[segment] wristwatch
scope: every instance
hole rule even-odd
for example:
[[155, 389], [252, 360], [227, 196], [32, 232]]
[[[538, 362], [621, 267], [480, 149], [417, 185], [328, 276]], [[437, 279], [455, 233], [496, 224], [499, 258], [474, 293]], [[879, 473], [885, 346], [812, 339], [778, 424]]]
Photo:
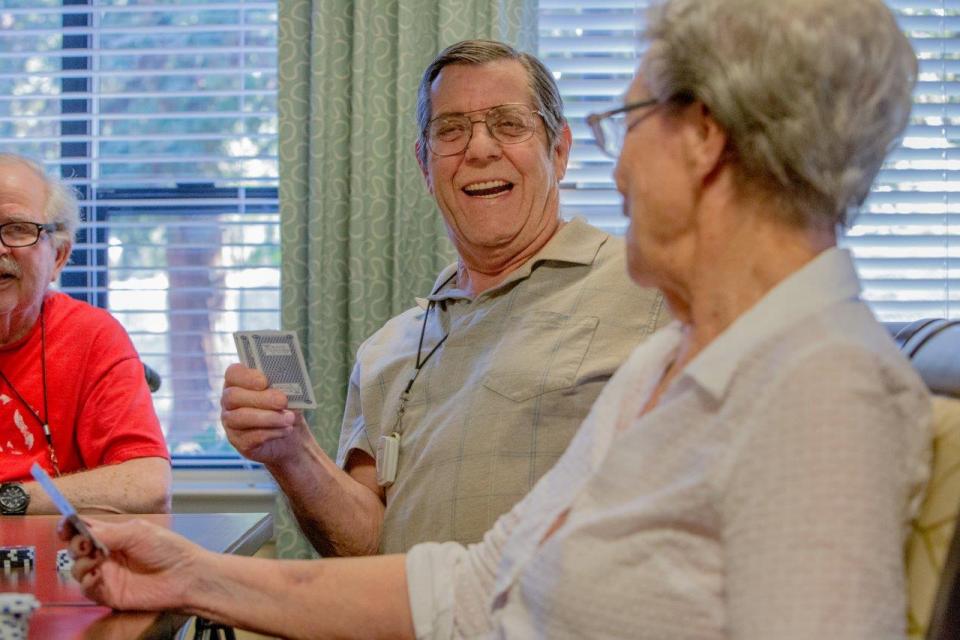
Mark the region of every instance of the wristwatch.
[[19, 483], [5, 483], [0, 485], [0, 515], [25, 515], [30, 501], [30, 496]]

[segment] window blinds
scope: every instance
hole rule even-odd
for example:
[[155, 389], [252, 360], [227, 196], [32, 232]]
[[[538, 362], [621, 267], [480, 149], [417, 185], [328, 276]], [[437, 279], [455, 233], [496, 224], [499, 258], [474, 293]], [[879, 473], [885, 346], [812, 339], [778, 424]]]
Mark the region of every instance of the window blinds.
[[[66, 292], [110, 309], [126, 326], [145, 361], [160, 372], [165, 384], [154, 396], [172, 450], [179, 456], [234, 455], [220, 433], [217, 399], [225, 365], [236, 359], [230, 334], [234, 329], [272, 327], [279, 325], [279, 249], [277, 203], [276, 0], [4, 0], [0, 6], [0, 148], [30, 155], [63, 174], [80, 192], [86, 222], [60, 286]], [[892, 154], [858, 220], [843, 242], [855, 251], [867, 297], [883, 320], [958, 316], [958, 207], [951, 194], [956, 191], [958, 95], [960, 0], [888, 0], [922, 60], [913, 118], [903, 145]], [[646, 0], [539, 0], [540, 54], [559, 81], [576, 141], [561, 199], [564, 216], [583, 215], [610, 231], [622, 232], [626, 223], [610, 178], [613, 164], [596, 149], [584, 121], [585, 114], [617, 105], [637, 65]]]
[[218, 416], [223, 369], [236, 358], [231, 331], [279, 326], [279, 250], [277, 202], [276, 0], [162, 0], [4, 0], [0, 9], [0, 148], [32, 156], [63, 176], [80, 192], [84, 222], [71, 261], [60, 281], [60, 290], [108, 309], [125, 325], [144, 361], [160, 373], [164, 384], [153, 396], [173, 454], [237, 456], [223, 438]]
[[[860, 215], [841, 243], [853, 250], [864, 286], [864, 296], [882, 320], [902, 321], [925, 317], [960, 317], [960, 199], [951, 196], [958, 191], [960, 99], [960, 0], [889, 0], [890, 5], [920, 58], [920, 76], [915, 95], [915, 108], [902, 144], [888, 158]], [[622, 233], [626, 226], [611, 178], [613, 164], [596, 149], [584, 120], [585, 114], [617, 106], [643, 51], [638, 48], [647, 1], [643, 0], [540, 0], [539, 53], [560, 84], [575, 140], [561, 201], [565, 217], [580, 215], [613, 232]]]

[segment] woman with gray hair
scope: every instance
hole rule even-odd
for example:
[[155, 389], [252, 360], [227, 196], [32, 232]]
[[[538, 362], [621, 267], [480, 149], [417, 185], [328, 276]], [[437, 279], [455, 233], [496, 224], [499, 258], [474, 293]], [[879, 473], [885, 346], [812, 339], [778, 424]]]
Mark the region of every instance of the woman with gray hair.
[[622, 108], [589, 118], [600, 147], [619, 158], [615, 176], [630, 223], [626, 241], [631, 275], [639, 283], [661, 287], [677, 320], [641, 345], [612, 379], [559, 463], [477, 545], [423, 544], [404, 556], [281, 563], [215, 556], [144, 524], [93, 526], [112, 550], [109, 560], [80, 558], [74, 570], [91, 597], [119, 608], [183, 608], [224, 622], [300, 637], [355, 636], [719, 639], [896, 638], [905, 634], [903, 537], [928, 471], [929, 403], [925, 388], [859, 297], [859, 284], [849, 254], [836, 248], [837, 228], [864, 198], [887, 150], [906, 125], [917, 64], [908, 44], [882, 0], [669, 0], [650, 14], [650, 45]]

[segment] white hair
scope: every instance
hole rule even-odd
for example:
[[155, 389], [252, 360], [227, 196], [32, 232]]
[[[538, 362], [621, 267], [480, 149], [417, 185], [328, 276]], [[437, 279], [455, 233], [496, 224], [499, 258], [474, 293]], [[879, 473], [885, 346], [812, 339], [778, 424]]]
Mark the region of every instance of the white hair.
[[31, 169], [43, 182], [46, 188], [46, 194], [44, 210], [46, 221], [56, 225], [56, 230], [51, 234], [54, 248], [58, 249], [65, 244], [72, 244], [80, 222], [79, 207], [75, 191], [58, 177], [47, 173], [39, 163], [21, 155], [12, 153], [0, 152], [0, 164], [7, 163], [19, 163]]
[[669, 0], [651, 9], [647, 33], [650, 44], [639, 69], [646, 87], [661, 103], [700, 101], [728, 134], [728, 151], [740, 186], [758, 188], [777, 201], [785, 217], [795, 224], [820, 227], [848, 222], [848, 213], [862, 203], [883, 160], [906, 126], [911, 108], [911, 96], [917, 73], [917, 62], [911, 46], [882, 0]]

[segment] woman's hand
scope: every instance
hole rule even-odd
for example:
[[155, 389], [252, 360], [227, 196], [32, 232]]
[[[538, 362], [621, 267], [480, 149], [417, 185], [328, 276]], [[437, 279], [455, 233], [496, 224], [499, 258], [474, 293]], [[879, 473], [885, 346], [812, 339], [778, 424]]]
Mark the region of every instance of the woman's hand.
[[80, 583], [84, 595], [99, 603], [121, 610], [143, 610], [154, 611], [185, 608], [198, 571], [198, 563], [202, 558], [203, 550], [184, 538], [162, 527], [138, 519], [119, 523], [88, 521], [91, 532], [109, 549], [109, 557], [93, 551], [88, 539], [80, 535], [65, 521], [61, 523], [59, 534], [61, 538], [70, 542], [69, 552], [74, 558], [73, 575]]

